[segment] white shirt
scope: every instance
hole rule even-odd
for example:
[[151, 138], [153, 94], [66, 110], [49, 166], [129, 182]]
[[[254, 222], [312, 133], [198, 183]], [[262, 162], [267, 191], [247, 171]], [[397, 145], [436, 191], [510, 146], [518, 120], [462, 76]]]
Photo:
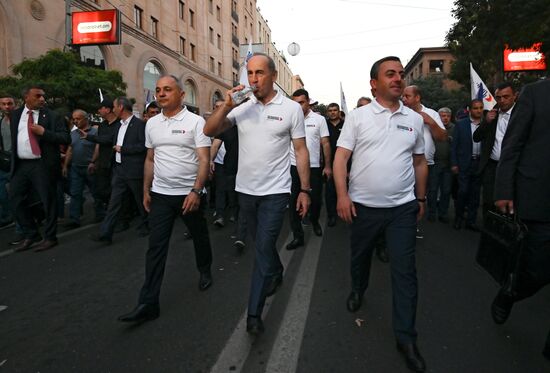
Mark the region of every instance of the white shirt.
[[177, 114], [169, 119], [162, 113], [153, 117], [147, 121], [145, 131], [145, 146], [150, 149], [154, 149], [154, 173], [151, 191], [167, 195], [186, 195], [190, 193], [196, 180], [199, 164], [196, 148], [211, 146], [211, 139], [203, 134], [203, 130], [205, 122], [203, 118], [189, 111], [185, 107]]
[[479, 126], [479, 122], [478, 122], [475, 124], [470, 118], [471, 122], [471, 126], [472, 144], [472, 156], [479, 156], [481, 153], [481, 143], [479, 142], [474, 142], [473, 139], [473, 135]]
[[[28, 130], [28, 113], [29, 109], [25, 106], [18, 125], [17, 140], [17, 155], [19, 159], [40, 159], [42, 156], [33, 154], [30, 143], [29, 135]], [[33, 121], [35, 124], [39, 123], [39, 110], [32, 110], [33, 116]]]
[[[306, 138], [306, 144], [309, 152], [310, 168], [320, 167], [321, 143], [321, 138], [330, 136], [327, 125], [326, 119], [322, 116], [310, 110], [308, 114], [304, 118]], [[296, 162], [294, 148], [293, 144], [291, 144], [291, 154], [290, 152], [291, 165], [296, 166]]]
[[[133, 117], [133, 115], [132, 115], [125, 120], [120, 119], [120, 126], [117, 138], [117, 141], [115, 145], [122, 146], [123, 144], [124, 138], [130, 122]], [[117, 163], [121, 163], [121, 153], [119, 152], [115, 152], [115, 160]]]
[[216, 158], [215, 156], [214, 163], [215, 163], [223, 165], [224, 163], [224, 159], [226, 152], [226, 151], [223, 141], [218, 149], [218, 151], [216, 154]]
[[501, 152], [502, 142], [504, 136], [506, 132], [509, 121], [514, 106], [505, 112], [499, 112], [496, 131], [495, 135], [495, 139], [492, 150], [490, 158], [496, 161], [499, 161]]
[[238, 171], [236, 179], [236, 191], [247, 194], [260, 196], [283, 193], [290, 193], [291, 184], [290, 167], [290, 145], [292, 139], [305, 138], [304, 116], [300, 105], [292, 100], [285, 97], [278, 91], [274, 98], [268, 103], [264, 105], [253, 96], [246, 102], [232, 110], [227, 117], [238, 128], [239, 144], [239, 150]]
[[[436, 148], [435, 147], [435, 143], [431, 132], [431, 128], [426, 125], [428, 130], [424, 131], [425, 155], [428, 165], [434, 165], [434, 157]], [[421, 111], [429, 115], [436, 123], [440, 127], [445, 130], [445, 126], [441, 120], [439, 114], [434, 110], [426, 107], [422, 105]]]
[[393, 113], [388, 109], [381, 106], [376, 99], [370, 104], [353, 110], [348, 116], [336, 146], [352, 151], [352, 164], [350, 173], [349, 194], [352, 201], [368, 207], [385, 208], [400, 206], [415, 199], [414, 187], [415, 183], [415, 173], [413, 165], [413, 154], [424, 154], [424, 127], [423, 118], [417, 113], [406, 107], [400, 101], [400, 108]]

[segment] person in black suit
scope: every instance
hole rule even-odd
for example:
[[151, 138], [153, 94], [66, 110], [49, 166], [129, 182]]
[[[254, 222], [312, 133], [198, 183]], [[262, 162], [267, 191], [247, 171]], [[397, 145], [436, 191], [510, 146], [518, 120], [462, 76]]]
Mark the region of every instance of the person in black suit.
[[480, 144], [473, 142], [473, 134], [479, 125], [483, 112], [483, 102], [477, 99], [473, 99], [470, 105], [470, 116], [458, 122], [455, 129], [455, 135], [451, 144], [451, 171], [458, 176], [458, 193], [455, 208], [456, 213], [454, 227], [456, 229], [461, 229], [466, 208], [468, 212], [466, 222], [466, 228], [475, 231], [479, 230], [476, 225], [477, 211], [479, 206], [480, 192], [480, 181], [478, 173], [481, 150]]
[[43, 88], [32, 86], [23, 91], [25, 106], [12, 112], [11, 122], [12, 157], [10, 175], [10, 196], [17, 220], [21, 226], [25, 237], [23, 241], [13, 249], [17, 251], [29, 250], [40, 238], [35, 221], [27, 205], [28, 198], [35, 190], [38, 194], [45, 210], [45, 220], [44, 239], [36, 246], [35, 251], [43, 251], [51, 248], [58, 244], [56, 235], [57, 225], [56, 183], [61, 174], [59, 145], [70, 144], [71, 140], [69, 132], [62, 119], [53, 112], [45, 107], [45, 94]]
[[[507, 319], [514, 303], [531, 296], [550, 283], [550, 189], [550, 169], [547, 164], [550, 157], [550, 80], [544, 80], [525, 86], [518, 100], [503, 140], [502, 151], [496, 174], [495, 191], [496, 207], [503, 213], [516, 214], [527, 227], [526, 244], [520, 254], [517, 285], [514, 290], [516, 295], [512, 298], [500, 290], [493, 302], [491, 310], [493, 320], [498, 324], [504, 323]], [[546, 358], [550, 360], [550, 332], [543, 353]]]
[[500, 158], [502, 141], [506, 131], [510, 117], [513, 111], [517, 96], [517, 92], [513, 85], [507, 81], [499, 85], [495, 92], [495, 97], [498, 107], [488, 112], [473, 135], [473, 141], [477, 143], [481, 142], [481, 156], [479, 168], [479, 173], [482, 183], [482, 196], [483, 202], [482, 209], [484, 218], [488, 211], [494, 211], [495, 209], [493, 196], [496, 171], [497, 165]]
[[143, 197], [143, 169], [146, 155], [145, 138], [145, 122], [132, 115], [132, 105], [127, 97], [118, 97], [114, 102], [114, 113], [120, 118], [120, 124], [113, 136], [113, 170], [111, 195], [106, 216], [101, 224], [99, 233], [91, 237], [93, 241], [111, 243], [113, 232], [123, 201], [124, 196], [129, 190], [133, 197], [142, 220], [139, 229], [139, 235], [144, 236], [148, 234], [147, 215], [142, 203]]

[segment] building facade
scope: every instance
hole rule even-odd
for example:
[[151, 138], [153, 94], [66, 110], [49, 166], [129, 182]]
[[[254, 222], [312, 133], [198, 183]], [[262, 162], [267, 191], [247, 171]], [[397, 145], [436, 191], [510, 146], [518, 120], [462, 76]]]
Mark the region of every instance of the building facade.
[[406, 65], [404, 69], [405, 73], [405, 78], [407, 85], [411, 85], [414, 80], [431, 76], [442, 76], [444, 87], [449, 90], [460, 89], [460, 85], [455, 81], [446, 78], [451, 71], [451, 66], [455, 59], [448, 48], [444, 47], [431, 47], [429, 48], [420, 48]]
[[[209, 111], [217, 98], [223, 98], [226, 90], [238, 83], [239, 71], [243, 58], [240, 52], [241, 44], [248, 44], [250, 39], [255, 43], [265, 43], [267, 53], [274, 58], [279, 69], [279, 86], [289, 95], [291, 89], [292, 73], [283, 55], [276, 50], [271, 42], [271, 32], [256, 5], [256, 0], [127, 0], [123, 2], [111, 0], [70, 0], [71, 11], [83, 11], [118, 8], [121, 12], [122, 38], [120, 45], [87, 46], [78, 48], [83, 62], [101, 68], [120, 71], [128, 86], [126, 94], [136, 100], [135, 111], [141, 111], [145, 103], [153, 97], [156, 79], [163, 74], [172, 74], [180, 78], [186, 87], [185, 103], [192, 109], [201, 113]], [[65, 0], [24, 0], [18, 1], [0, 0], [0, 76], [12, 73], [10, 67], [26, 58], [35, 58], [54, 48], [63, 49], [66, 44], [65, 21]]]

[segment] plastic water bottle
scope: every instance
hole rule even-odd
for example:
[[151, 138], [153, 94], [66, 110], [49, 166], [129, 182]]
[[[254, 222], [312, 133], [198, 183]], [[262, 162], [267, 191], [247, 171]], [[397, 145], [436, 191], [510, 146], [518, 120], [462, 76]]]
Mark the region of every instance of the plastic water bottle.
[[256, 86], [249, 86], [251, 87], [246, 87], [242, 90], [232, 93], [232, 99], [234, 103], [238, 105], [240, 104], [253, 94], [254, 90], [256, 90]]

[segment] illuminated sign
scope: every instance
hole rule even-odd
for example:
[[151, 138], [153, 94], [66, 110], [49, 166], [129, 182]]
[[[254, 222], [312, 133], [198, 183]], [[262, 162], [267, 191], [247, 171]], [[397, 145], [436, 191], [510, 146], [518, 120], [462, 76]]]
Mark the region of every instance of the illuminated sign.
[[121, 36], [120, 12], [114, 8], [110, 10], [84, 12], [76, 12], [72, 13], [72, 45], [88, 45], [111, 44], [120, 44]]
[[546, 65], [545, 56], [541, 53], [537, 51], [540, 47], [540, 43], [534, 44], [531, 48], [512, 50], [505, 47], [504, 54], [504, 72], [535, 70], [546, 70]]

